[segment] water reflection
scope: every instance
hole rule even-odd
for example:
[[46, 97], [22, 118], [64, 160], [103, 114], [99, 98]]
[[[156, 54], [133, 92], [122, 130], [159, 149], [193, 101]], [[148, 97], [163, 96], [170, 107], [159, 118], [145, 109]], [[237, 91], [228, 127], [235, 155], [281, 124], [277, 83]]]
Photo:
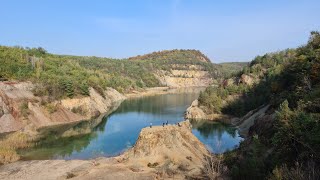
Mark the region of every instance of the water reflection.
[[[87, 159], [102, 156], [116, 156], [134, 145], [141, 129], [147, 126], [151, 123], [154, 125], [162, 125], [162, 123], [167, 121], [172, 124], [182, 121], [185, 110], [190, 105], [192, 101], [198, 97], [199, 91], [193, 91], [190, 93], [170, 94], [148, 97], [137, 99], [130, 99], [123, 102], [116, 111], [104, 119], [100, 125], [93, 130], [93, 132], [87, 135], [70, 138], [61, 138], [59, 139], [53, 138], [41, 141], [37, 147], [19, 152], [23, 158], [28, 159]], [[192, 121], [193, 127], [193, 133], [214, 152], [218, 153], [223, 152], [227, 149], [232, 149], [232, 146], [237, 145], [241, 139], [238, 138], [237, 131], [233, 128], [218, 123], [206, 122], [197, 123]], [[221, 147], [217, 148], [215, 141], [221, 141]]]
[[97, 133], [93, 133], [89, 134], [75, 137], [61, 138], [57, 139], [52, 137], [44, 140], [37, 144], [37, 146], [33, 148], [21, 151], [19, 153], [22, 157], [23, 160], [30, 160], [37, 159], [41, 160], [50, 159], [66, 159], [74, 153], [83, 151], [90, 143], [91, 140], [97, 137]]
[[229, 150], [231, 150], [237, 147], [242, 139], [239, 135], [237, 129], [231, 126], [222, 123], [209, 121], [191, 121], [193, 128], [192, 132], [199, 138], [199, 140], [203, 142], [211, 152], [219, 154]]

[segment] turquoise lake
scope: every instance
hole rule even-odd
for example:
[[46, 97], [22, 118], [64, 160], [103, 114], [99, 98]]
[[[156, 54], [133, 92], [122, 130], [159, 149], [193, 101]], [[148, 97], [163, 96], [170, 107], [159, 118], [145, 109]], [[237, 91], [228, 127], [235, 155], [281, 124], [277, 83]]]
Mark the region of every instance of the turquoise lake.
[[[168, 94], [125, 100], [116, 111], [104, 118], [102, 123], [90, 134], [82, 136], [70, 138], [61, 138], [57, 140], [47, 141], [39, 143], [35, 148], [19, 151], [22, 158], [27, 160], [34, 159], [88, 159], [103, 156], [107, 157], [119, 155], [135, 144], [141, 129], [150, 125], [151, 122], [154, 125], [161, 125], [167, 120], [169, 124], [174, 124], [183, 120], [185, 111], [190, 105], [192, 101], [198, 97], [199, 93], [198, 91], [191, 93]], [[228, 150], [231, 150], [238, 146], [242, 139], [235, 128], [218, 122], [212, 122], [205, 121], [197, 123], [192, 122], [193, 127], [192, 131], [195, 136], [206, 145], [209, 150], [214, 153], [222, 153]]]

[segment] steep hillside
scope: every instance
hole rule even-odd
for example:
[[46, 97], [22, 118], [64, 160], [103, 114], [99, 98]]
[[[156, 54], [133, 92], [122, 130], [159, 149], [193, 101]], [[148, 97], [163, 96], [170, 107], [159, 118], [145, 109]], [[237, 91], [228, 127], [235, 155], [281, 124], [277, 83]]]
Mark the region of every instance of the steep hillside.
[[221, 66], [211, 63], [208, 57], [207, 57], [198, 50], [167, 50], [163, 51], [155, 52], [148, 54], [129, 58], [129, 61], [139, 62], [152, 63], [155, 68], [153, 74], [160, 82], [163, 85], [171, 87], [177, 87], [200, 86], [207, 86], [218, 81], [213, 81], [221, 78], [223, 73]]
[[48, 95], [54, 99], [78, 96], [87, 96], [89, 87], [92, 87], [103, 95], [102, 93], [107, 87], [111, 87], [121, 92], [128, 92], [146, 87], [169, 86], [179, 87], [182, 86], [207, 86], [215, 79], [221, 78], [222, 73], [219, 66], [211, 63], [208, 58], [198, 51], [192, 50], [176, 50], [150, 54], [135, 58], [125, 59], [121, 60], [105, 58], [78, 56], [55, 55], [47, 52], [41, 48], [29, 48], [0, 46], [0, 80], [14, 80], [25, 81], [27, 80], [40, 85], [37, 89], [36, 95]]
[[250, 63], [248, 62], [226, 62], [224, 63], [219, 63], [220, 67], [221, 65], [222, 72], [224, 77], [230, 77], [235, 75], [236, 74], [245, 67], [249, 66]]
[[320, 176], [320, 127], [319, 123], [320, 115], [320, 32], [312, 32], [309, 40], [307, 44], [296, 49], [289, 49], [274, 53], [269, 53], [262, 56], [258, 56], [251, 62], [249, 66], [236, 76], [226, 80], [217, 88], [209, 87], [199, 96], [199, 107], [206, 113], [224, 114], [233, 117], [231, 122], [239, 127], [243, 135], [247, 137], [245, 141], [241, 143], [240, 148], [232, 152], [225, 154], [225, 163], [229, 166], [231, 175], [236, 179], [265, 179], [269, 177], [271, 179], [318, 179]]

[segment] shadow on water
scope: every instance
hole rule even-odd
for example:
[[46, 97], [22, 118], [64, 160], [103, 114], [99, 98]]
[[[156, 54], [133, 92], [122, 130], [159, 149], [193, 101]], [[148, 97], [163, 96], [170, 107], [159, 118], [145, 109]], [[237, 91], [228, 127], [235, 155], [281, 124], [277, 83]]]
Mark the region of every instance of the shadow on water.
[[45, 139], [40, 142], [33, 148], [28, 149], [24, 150], [20, 150], [18, 153], [22, 156], [22, 160], [30, 160], [37, 159], [41, 160], [48, 159], [66, 159], [74, 153], [83, 151], [90, 143], [91, 140], [97, 137], [95, 132], [90, 134], [73, 137], [58, 138], [49, 138]]
[[[24, 159], [88, 159], [103, 156], [114, 156], [118, 155], [134, 145], [142, 128], [147, 127], [151, 123], [154, 125], [160, 125], [167, 121], [172, 125], [183, 120], [185, 111], [192, 101], [198, 97], [200, 91], [193, 91], [188, 93], [170, 94], [146, 97], [135, 99], [130, 99], [126, 100], [120, 105], [116, 111], [104, 118], [102, 122], [89, 134], [75, 137], [63, 138], [59, 138], [54, 134], [49, 135], [48, 138], [41, 141], [33, 148], [28, 149], [18, 152]], [[219, 153], [223, 152], [228, 149], [232, 149], [232, 146], [238, 145], [240, 140], [236, 129], [230, 127], [219, 123], [206, 122], [196, 123], [193, 122], [193, 132], [212, 152]], [[223, 142], [219, 148], [216, 148], [215, 141]]]
[[191, 122], [193, 129], [192, 131], [195, 136], [206, 145], [209, 150], [214, 153], [219, 154], [233, 149], [237, 147], [242, 139], [239, 135], [238, 131], [236, 128], [226, 124], [218, 122], [208, 121], [191, 121]]

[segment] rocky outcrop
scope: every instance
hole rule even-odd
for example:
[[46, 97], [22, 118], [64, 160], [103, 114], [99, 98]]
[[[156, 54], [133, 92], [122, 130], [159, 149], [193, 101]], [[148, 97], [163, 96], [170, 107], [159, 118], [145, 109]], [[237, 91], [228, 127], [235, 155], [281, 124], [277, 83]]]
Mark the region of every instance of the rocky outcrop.
[[248, 74], [243, 74], [239, 77], [235, 77], [227, 79], [224, 80], [222, 84], [223, 87], [227, 87], [229, 86], [242, 84], [246, 85], [251, 86], [254, 84], [259, 82], [259, 78], [255, 77], [251, 74], [247, 75]]
[[250, 128], [256, 123], [256, 121], [263, 119], [263, 118], [266, 114], [267, 110], [269, 109], [270, 105], [265, 105], [267, 106], [263, 106], [254, 110], [250, 111], [244, 116], [238, 120], [239, 121], [234, 123], [238, 126], [240, 135], [245, 136], [247, 136]]
[[140, 133], [137, 141], [133, 148], [127, 153], [128, 157], [133, 158], [147, 157], [156, 158], [156, 156], [163, 156], [173, 157], [181, 155], [181, 149], [186, 149], [182, 154], [189, 156], [197, 157], [196, 160], [202, 161], [203, 156], [207, 154], [208, 152], [205, 147], [191, 132], [191, 125], [189, 121], [179, 122], [179, 125], [174, 125], [158, 126], [143, 128]]
[[185, 114], [185, 118], [188, 119], [205, 120], [207, 119], [207, 116], [201, 108], [198, 107], [199, 103], [197, 99], [193, 101], [190, 107], [188, 107]]
[[158, 126], [150, 128], [149, 127], [142, 129], [140, 133], [137, 141], [133, 148], [127, 152], [122, 156], [127, 164], [134, 164], [142, 166], [151, 166], [158, 171], [169, 171], [179, 173], [185, 173], [186, 175], [201, 174], [201, 170], [203, 167], [204, 159], [209, 153], [205, 146], [192, 134], [191, 129], [191, 125], [189, 121], [180, 122], [180, 126], [176, 125], [168, 125], [164, 127]]
[[[86, 97], [71, 99], [66, 99], [49, 103], [43, 103], [43, 98], [41, 97], [34, 96], [32, 92], [34, 85], [29, 82], [0, 82], [0, 134], [3, 133], [14, 132], [23, 129], [26, 131], [36, 131], [41, 132], [42, 129], [53, 128], [57, 128], [64, 125], [69, 125], [69, 128], [83, 121], [91, 121], [91, 118], [98, 117], [115, 109], [125, 98], [125, 97], [115, 90], [109, 87], [105, 92], [105, 99], [92, 88], [90, 88], [90, 96]], [[90, 123], [91, 127], [96, 125], [100, 122], [94, 119], [94, 123]]]
[[164, 127], [160, 126], [149, 127], [142, 129], [134, 147], [119, 157], [111, 158], [100, 158], [92, 160], [72, 160], [68, 161], [62, 160], [19, 161], [11, 164], [5, 165], [0, 168], [0, 179], [66, 179], [70, 178], [77, 179], [148, 179], [185, 179], [188, 177], [201, 177], [205, 156], [209, 154], [206, 148], [192, 133], [189, 121], [185, 121], [177, 125], [169, 125]]
[[194, 100], [191, 105], [191, 106], [187, 108], [185, 115], [185, 119], [187, 119], [195, 121], [207, 120], [214, 121], [218, 121], [226, 123], [231, 123], [233, 122], [233, 118], [227, 115], [223, 114], [214, 114], [216, 113], [206, 114], [203, 109], [203, 108], [200, 107], [199, 104], [198, 100]]
[[0, 109], [1, 111], [0, 116], [1, 114], [0, 121], [0, 134], [3, 133], [7, 133], [19, 130], [20, 129], [26, 124], [23, 120], [23, 116], [20, 109], [27, 108], [27, 106], [26, 102], [29, 101], [39, 101], [39, 98], [37, 98], [32, 94], [30, 90], [33, 88], [32, 84], [27, 82], [18, 83], [8, 82], [0, 82]]

